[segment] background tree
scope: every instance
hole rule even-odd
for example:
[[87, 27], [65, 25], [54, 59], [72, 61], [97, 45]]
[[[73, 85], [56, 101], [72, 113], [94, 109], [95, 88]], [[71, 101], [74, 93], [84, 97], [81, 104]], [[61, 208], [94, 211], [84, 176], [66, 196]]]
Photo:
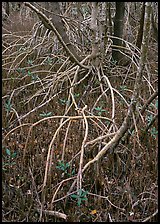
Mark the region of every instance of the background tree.
[[145, 9], [145, 2], [143, 2], [141, 14], [140, 22], [139, 29], [137, 37], [136, 45], [140, 50], [141, 47], [143, 35], [143, 29], [144, 23]]
[[124, 24], [124, 20], [125, 6], [125, 2], [116, 2], [116, 10], [114, 20], [114, 37], [116, 38], [113, 38], [113, 45], [114, 45], [112, 49], [113, 49], [112, 52], [112, 57], [114, 61], [119, 62], [123, 57], [121, 53], [119, 52], [123, 50], [122, 49], [121, 47], [123, 47], [123, 41], [121, 40], [123, 36]]

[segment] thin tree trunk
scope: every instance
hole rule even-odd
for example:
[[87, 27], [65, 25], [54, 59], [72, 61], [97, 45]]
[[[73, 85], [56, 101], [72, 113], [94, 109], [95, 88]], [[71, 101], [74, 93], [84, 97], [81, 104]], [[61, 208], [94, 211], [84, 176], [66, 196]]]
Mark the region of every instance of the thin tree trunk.
[[[106, 8], [108, 4], [108, 15], [109, 23], [109, 27], [110, 35], [112, 35], [112, 23], [111, 10], [111, 2], [106, 2]], [[106, 9], [106, 11], [107, 11], [107, 10]]]
[[155, 20], [154, 21], [153, 8], [152, 11], [152, 17], [151, 21], [152, 23], [152, 27], [153, 35], [157, 42], [158, 42], [158, 28], [157, 28]]
[[6, 13], [8, 17], [10, 13], [10, 11], [9, 2], [6, 2]]
[[[74, 56], [78, 61], [81, 61], [81, 58], [77, 53], [74, 46], [71, 43], [68, 36], [67, 36], [65, 28], [64, 23], [62, 20], [62, 18], [58, 15], [61, 15], [59, 3], [57, 2], [50, 2], [50, 4], [49, 4], [51, 8], [49, 9], [55, 14], [52, 14], [52, 22], [55, 27], [62, 38], [64, 42], [67, 46]], [[72, 62], [76, 61], [72, 58], [70, 58]]]
[[[49, 16], [48, 16], [32, 4], [25, 2], [25, 5], [32, 9], [37, 14], [39, 18], [47, 29], [50, 30], [51, 30], [56, 34], [58, 39], [63, 46], [66, 52], [68, 57], [70, 57], [70, 60], [75, 63], [79, 65], [81, 67], [89, 69], [88, 68], [88, 67], [80, 63], [81, 59], [81, 57], [77, 54], [75, 49], [73, 45], [71, 44], [69, 39], [66, 33], [65, 28], [60, 15], [60, 10], [58, 2], [46, 2], [46, 4], [51, 3], [52, 3], [52, 9], [51, 11], [53, 12], [52, 17], [52, 21], [50, 21]], [[49, 12], [49, 9], [48, 10]]]
[[144, 23], [145, 9], [145, 2], [143, 2], [141, 15], [140, 24], [140, 25], [137, 38], [136, 45], [140, 50], [142, 42], [143, 34], [143, 29]]
[[[114, 20], [114, 36], [120, 38], [122, 38], [123, 34], [124, 24], [124, 16], [125, 6], [125, 2], [116, 2], [116, 12]], [[113, 47], [112, 56], [113, 60], [117, 62], [119, 62], [122, 58], [123, 55], [119, 52], [120, 47], [124, 45], [123, 44], [121, 40], [116, 38], [113, 38], [113, 45], [116, 45]]]

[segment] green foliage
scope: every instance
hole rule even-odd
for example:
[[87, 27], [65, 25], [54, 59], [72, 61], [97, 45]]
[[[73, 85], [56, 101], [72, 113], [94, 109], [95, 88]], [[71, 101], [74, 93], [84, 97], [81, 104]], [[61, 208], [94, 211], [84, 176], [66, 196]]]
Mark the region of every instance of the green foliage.
[[23, 46], [19, 48], [19, 52], [22, 52], [28, 50], [26, 49], [28, 48]]
[[99, 116], [103, 115], [102, 114], [102, 112], [108, 112], [105, 110], [101, 108], [103, 107], [96, 107], [95, 109], [98, 113]]
[[44, 113], [38, 114], [42, 117], [48, 117], [52, 115], [52, 112], [47, 112], [49, 113]]
[[129, 135], [130, 133], [133, 137], [135, 131], [133, 129], [132, 132], [129, 130], [128, 129]]
[[121, 85], [120, 88], [121, 91], [123, 91], [127, 89], [127, 86], [125, 85]]
[[158, 101], [157, 99], [155, 104], [157, 109], [158, 109]]
[[111, 122], [108, 120], [105, 121], [106, 125], [110, 125]]
[[61, 58], [57, 58], [59, 59], [55, 62], [59, 63], [63, 63], [65, 61]]
[[38, 75], [32, 75], [31, 78], [33, 82], [38, 80]]
[[47, 56], [44, 62], [45, 64], [52, 65], [53, 61], [53, 59], [51, 57]]
[[73, 15], [77, 15], [77, 8], [76, 7], [72, 7], [72, 13]]
[[[156, 139], [156, 134], [157, 136], [158, 132], [155, 127], [154, 127], [150, 129], [151, 136], [155, 139]], [[151, 122], [152, 122], [153, 116], [154, 115], [150, 114], [147, 116], [147, 126], [150, 126]]]
[[27, 74], [28, 76], [32, 76], [32, 74], [29, 70]]
[[13, 160], [16, 158], [17, 154], [16, 152], [11, 153], [10, 149], [6, 148], [5, 151], [5, 155], [2, 157], [4, 157], [4, 161], [2, 167], [2, 168], [4, 171], [9, 170], [7, 169], [14, 165], [16, 164]]
[[6, 154], [9, 156], [11, 156], [11, 153], [9, 149], [7, 148], [6, 150]]
[[65, 173], [69, 172], [68, 171], [69, 166], [70, 168], [70, 164], [68, 163], [65, 164], [63, 161], [59, 161], [58, 163], [58, 167], [57, 165], [56, 168], [64, 172]]
[[117, 63], [117, 61], [112, 58], [111, 60], [111, 64], [114, 65], [118, 64]]
[[67, 105], [68, 104], [69, 106], [70, 101], [66, 99], [59, 99], [60, 103], [63, 105]]
[[68, 178], [69, 177], [75, 174], [75, 170], [74, 169], [71, 171], [71, 175], [69, 172], [70, 164], [69, 163], [65, 163], [62, 161], [58, 161], [58, 166], [55, 167], [63, 172], [63, 174], [67, 174]]
[[27, 75], [31, 77], [32, 81], [36, 81], [38, 79], [38, 75], [33, 74], [32, 72], [28, 71]]
[[94, 85], [94, 86], [96, 89], [97, 85], [98, 87], [101, 82], [97, 79], [96, 78]]
[[72, 194], [71, 197], [75, 199], [77, 199], [77, 205], [80, 206], [82, 201], [84, 201], [88, 200], [86, 196], [88, 193], [88, 191], [85, 191], [81, 189], [79, 189], [77, 193], [78, 194]]
[[152, 128], [151, 128], [150, 132], [152, 137], [155, 139], [156, 139], [156, 137], [158, 134], [158, 129], [157, 131], [155, 127], [154, 127]]
[[147, 116], [147, 118], [148, 126], [150, 124], [153, 118], [153, 115], [151, 114]]
[[158, 110], [158, 98], [155, 102], [155, 105], [152, 103], [149, 105], [153, 108], [156, 107]]
[[90, 11], [87, 5], [83, 5], [83, 7], [81, 9], [84, 16], [85, 17], [89, 15]]
[[8, 99], [7, 101], [6, 99], [5, 108], [8, 114], [11, 110], [12, 108], [11, 100]]
[[77, 98], [81, 95], [79, 93], [75, 93], [74, 96], [76, 98]]
[[17, 70], [16, 68], [17, 72], [23, 74], [21, 75], [25, 75], [25, 69], [23, 68], [17, 68]]
[[27, 61], [28, 65], [32, 66], [33, 64], [33, 60], [28, 59], [28, 63]]

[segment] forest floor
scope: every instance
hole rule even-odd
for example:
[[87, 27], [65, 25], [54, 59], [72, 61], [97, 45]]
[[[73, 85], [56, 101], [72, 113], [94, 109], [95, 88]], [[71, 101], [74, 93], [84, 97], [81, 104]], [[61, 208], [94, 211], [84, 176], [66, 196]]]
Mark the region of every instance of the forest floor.
[[[13, 43], [7, 45], [3, 51], [2, 78], [2, 189], [3, 196], [2, 201], [2, 218], [4, 222], [35, 222], [39, 221], [52, 222], [64, 221], [69, 222], [123, 222], [132, 221], [136, 222], [147, 221], [157, 221], [158, 195], [158, 167], [157, 163], [158, 157], [158, 127], [157, 118], [150, 128], [146, 128], [158, 112], [158, 98], [154, 99], [141, 116], [139, 122], [135, 123], [135, 128], [128, 141], [120, 142], [115, 152], [109, 152], [97, 162], [91, 165], [82, 175], [82, 188], [77, 192], [76, 184], [71, 188], [72, 184], [76, 180], [80, 164], [80, 157], [86, 130], [86, 117], [88, 128], [86, 141], [91, 143], [84, 147], [83, 164], [93, 159], [102, 148], [113, 136], [104, 138], [92, 145], [91, 141], [100, 136], [108, 135], [108, 130], [116, 131], [120, 127], [127, 112], [127, 105], [133, 91], [136, 72], [134, 65], [121, 66], [115, 65], [107, 59], [103, 65], [103, 72], [108, 78], [114, 90], [115, 111], [114, 120], [115, 124], [114, 128], [110, 129], [112, 124], [110, 120], [113, 112], [113, 100], [111, 92], [107, 85], [101, 82], [93, 67], [89, 74], [81, 67], [78, 71], [78, 78], [79, 84], [71, 88], [71, 84], [77, 71], [77, 67], [66, 61], [64, 70], [59, 72], [53, 65], [55, 60], [48, 56], [39, 57], [35, 58], [26, 52], [24, 43], [30, 37], [26, 30], [19, 32], [20, 26], [16, 25], [17, 29], [14, 27]], [[156, 44], [153, 40], [148, 49], [149, 54], [147, 66], [148, 70], [144, 75], [141, 87], [141, 95], [138, 107], [140, 111], [153, 92], [158, 90], [157, 67], [157, 49]], [[10, 43], [10, 36], [8, 32], [2, 39], [4, 44]], [[13, 33], [13, 28], [8, 24], [5, 28]], [[102, 87], [106, 89], [106, 93], [102, 95]], [[84, 117], [82, 111], [86, 104], [88, 106], [84, 110]], [[79, 112], [75, 106], [78, 105]]]

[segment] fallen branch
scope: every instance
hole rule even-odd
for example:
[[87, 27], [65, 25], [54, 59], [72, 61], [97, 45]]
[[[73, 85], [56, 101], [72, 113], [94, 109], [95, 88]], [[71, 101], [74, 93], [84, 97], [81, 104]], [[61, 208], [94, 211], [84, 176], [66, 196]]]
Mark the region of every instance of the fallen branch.
[[[50, 215], [55, 216], [59, 218], [65, 219], [66, 220], [67, 219], [67, 215], [63, 213], [55, 211], [47, 210], [42, 210], [42, 213]], [[37, 209], [38, 212], [41, 213], [41, 209]]]

